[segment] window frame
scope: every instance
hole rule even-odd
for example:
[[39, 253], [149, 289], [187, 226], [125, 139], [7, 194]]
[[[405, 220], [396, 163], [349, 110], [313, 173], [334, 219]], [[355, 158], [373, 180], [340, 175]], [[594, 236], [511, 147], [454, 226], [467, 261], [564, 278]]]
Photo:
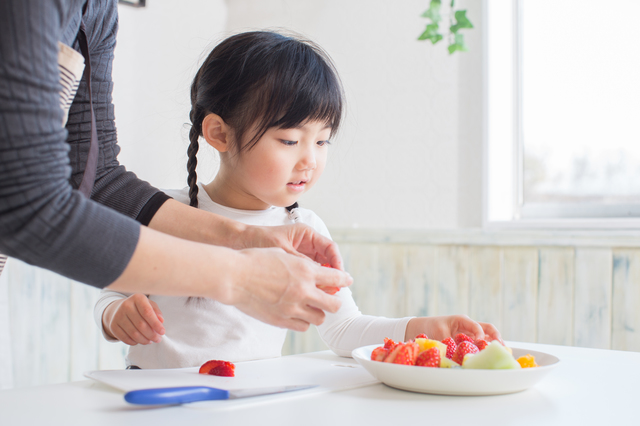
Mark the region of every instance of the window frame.
[[[524, 203], [523, 184], [524, 159], [522, 101], [522, 9], [523, 0], [486, 0], [483, 4], [483, 24], [482, 28], [483, 64], [484, 129], [483, 142], [483, 227], [488, 228], [501, 228], [618, 229], [640, 229], [640, 204], [617, 204], [613, 205], [568, 203]], [[511, 33], [511, 37], [504, 36]]]

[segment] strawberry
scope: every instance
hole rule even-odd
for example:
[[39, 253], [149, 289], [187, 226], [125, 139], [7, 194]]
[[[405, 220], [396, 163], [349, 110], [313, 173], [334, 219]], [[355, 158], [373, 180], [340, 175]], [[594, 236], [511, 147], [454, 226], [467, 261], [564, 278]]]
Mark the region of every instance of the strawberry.
[[219, 360], [211, 360], [206, 362], [200, 367], [199, 372], [201, 374], [206, 374], [219, 376], [223, 376], [234, 377], [235, 375], [234, 371], [236, 366], [231, 362]]
[[483, 339], [480, 339], [475, 341], [475, 344], [478, 348], [480, 352], [488, 346], [488, 342], [487, 341]]
[[416, 339], [421, 338], [428, 339], [427, 335], [423, 333], [422, 333], [418, 335], [417, 334]]
[[439, 349], [437, 347], [433, 347], [429, 349], [420, 353], [417, 358], [415, 362], [415, 366], [432, 367], [440, 367], [440, 359], [441, 357]]
[[[318, 288], [328, 294], [333, 295], [339, 291], [341, 287], [329, 286], [325, 286], [319, 285]], [[324, 263], [326, 264], [321, 264], [321, 266], [331, 268], [332, 266], [328, 263]]]
[[330, 295], [334, 295], [336, 293], [340, 290], [340, 287], [318, 285], [317, 288], [321, 290]]
[[446, 354], [446, 358], [451, 359], [452, 359], [453, 356], [457, 348], [457, 345], [453, 339], [453, 338], [449, 337], [441, 341], [447, 346]]
[[384, 338], [384, 348], [388, 350], [392, 349], [396, 344], [393, 340], [388, 338]]
[[384, 358], [384, 362], [405, 365], [414, 365], [416, 359], [418, 355], [419, 349], [419, 345], [415, 343], [398, 343], [394, 348], [390, 350], [389, 354]]
[[377, 347], [372, 351], [371, 356], [371, 360], [376, 361], [383, 361], [387, 354], [388, 354], [389, 350], [384, 348], [385, 347]]
[[478, 348], [473, 343], [466, 341], [462, 341], [458, 346], [452, 358], [453, 361], [461, 365], [462, 366], [465, 355], [470, 354], [474, 354], [479, 352]]
[[460, 333], [455, 336], [454, 340], [457, 345], [461, 345], [459, 344], [463, 341], [466, 341], [472, 343], [474, 343], [474, 340], [470, 337], [462, 333]]

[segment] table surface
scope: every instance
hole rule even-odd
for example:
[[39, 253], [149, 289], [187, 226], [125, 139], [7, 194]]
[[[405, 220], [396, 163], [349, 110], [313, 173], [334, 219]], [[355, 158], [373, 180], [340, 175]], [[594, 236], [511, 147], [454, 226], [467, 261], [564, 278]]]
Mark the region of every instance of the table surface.
[[[123, 392], [91, 380], [54, 385], [0, 391], [0, 425], [102, 425], [115, 426], [152, 424], [158, 426], [178, 424], [193, 425], [248, 425], [257, 422], [262, 426], [351, 424], [358, 425], [393, 425], [407, 421], [432, 424], [517, 425], [593, 425], [598, 424], [637, 425], [640, 421], [636, 408], [640, 401], [640, 353], [511, 342], [510, 346], [545, 352], [557, 356], [562, 361], [550, 374], [532, 388], [515, 394], [492, 396], [443, 396], [407, 392], [391, 388], [379, 383], [354, 389], [290, 398], [259, 397], [250, 405], [211, 408], [206, 402], [176, 406], [142, 407], [130, 405], [123, 400]], [[330, 357], [337, 363], [345, 358]]]

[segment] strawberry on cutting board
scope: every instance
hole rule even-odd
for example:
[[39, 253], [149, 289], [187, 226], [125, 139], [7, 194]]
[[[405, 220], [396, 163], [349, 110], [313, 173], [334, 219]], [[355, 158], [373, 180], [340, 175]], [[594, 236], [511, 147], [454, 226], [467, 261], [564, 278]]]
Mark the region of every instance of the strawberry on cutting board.
[[199, 370], [199, 374], [206, 374], [220, 376], [235, 377], [235, 365], [231, 362], [219, 360], [211, 360], [206, 362], [201, 366]]

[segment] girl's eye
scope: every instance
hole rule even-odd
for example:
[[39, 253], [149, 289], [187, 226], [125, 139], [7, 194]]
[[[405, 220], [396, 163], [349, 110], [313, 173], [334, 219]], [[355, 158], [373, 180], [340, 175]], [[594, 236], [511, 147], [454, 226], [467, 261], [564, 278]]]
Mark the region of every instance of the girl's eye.
[[297, 144], [297, 141], [291, 141], [285, 140], [281, 140], [281, 142], [285, 145], [289, 146], [293, 146]]
[[328, 140], [322, 140], [324, 141], [319, 141], [318, 140], [317, 145], [322, 146], [326, 145], [330, 145], [332, 143]]

